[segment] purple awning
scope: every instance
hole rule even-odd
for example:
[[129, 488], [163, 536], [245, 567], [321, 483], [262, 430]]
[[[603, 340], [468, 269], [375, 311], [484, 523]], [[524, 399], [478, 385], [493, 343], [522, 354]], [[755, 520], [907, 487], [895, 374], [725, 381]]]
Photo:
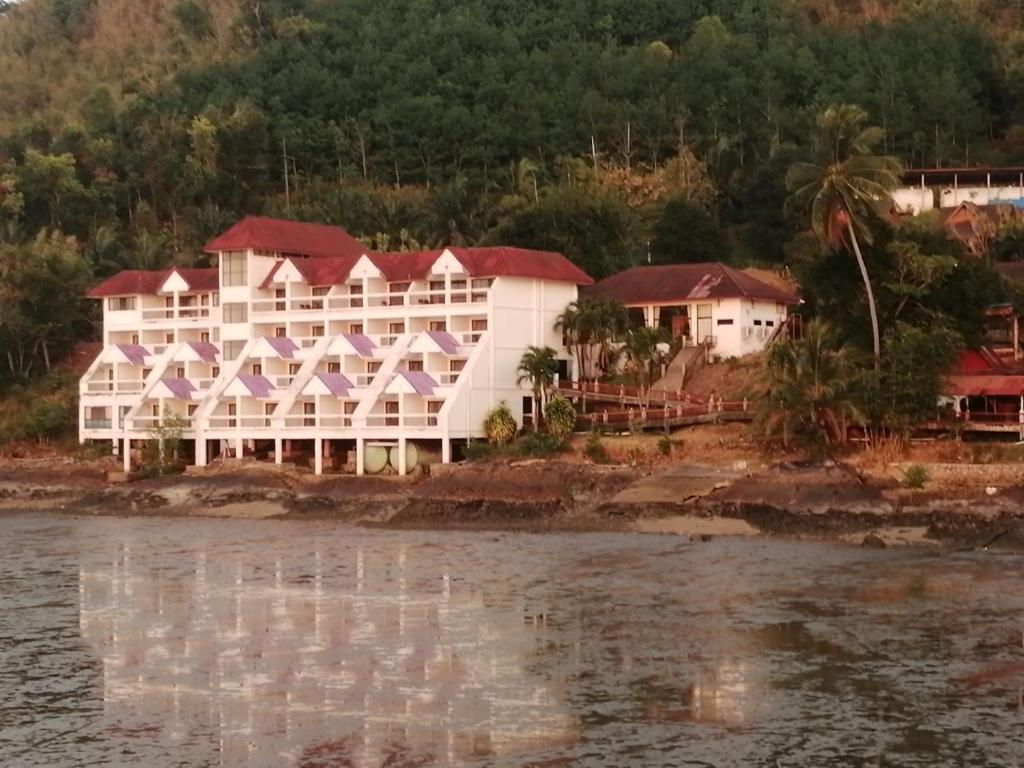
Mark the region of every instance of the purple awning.
[[317, 373], [316, 376], [328, 389], [331, 393], [337, 397], [347, 397], [353, 386], [352, 382], [344, 375], [339, 373]]
[[453, 335], [444, 331], [426, 331], [427, 335], [432, 339], [445, 354], [450, 356], [458, 354], [459, 344]]
[[255, 398], [268, 398], [271, 392], [274, 388], [270, 381], [264, 376], [256, 374], [239, 374], [237, 378], [252, 394]]
[[121, 352], [129, 361], [132, 365], [140, 366], [145, 364], [145, 358], [150, 354], [146, 348], [140, 345], [130, 344], [118, 344], [117, 347]]
[[195, 387], [188, 379], [180, 378], [167, 378], [160, 381], [172, 394], [174, 398], [184, 400], [192, 400], [192, 393], [196, 391]]
[[355, 350], [360, 357], [367, 358], [372, 357], [377, 347], [370, 338], [363, 334], [343, 334], [344, 337]]
[[298, 345], [289, 338], [285, 337], [265, 336], [264, 339], [278, 354], [282, 358], [290, 359], [294, 357], [294, 353], [299, 349]]
[[400, 375], [404, 377], [410, 384], [416, 392], [422, 396], [431, 396], [438, 385], [436, 381], [425, 371], [403, 371]]
[[187, 342], [192, 349], [203, 361], [211, 364], [216, 363], [216, 358], [219, 353], [218, 348], [213, 344], [209, 342]]

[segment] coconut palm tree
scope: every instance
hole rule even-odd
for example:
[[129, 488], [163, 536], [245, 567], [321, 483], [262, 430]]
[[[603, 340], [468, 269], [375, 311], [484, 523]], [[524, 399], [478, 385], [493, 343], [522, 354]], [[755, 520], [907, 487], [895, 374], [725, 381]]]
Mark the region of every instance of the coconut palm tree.
[[600, 297], [587, 297], [571, 303], [556, 320], [555, 329], [563, 334], [567, 345], [573, 352], [577, 360], [579, 374], [582, 379], [594, 377], [595, 371], [604, 372], [610, 369], [614, 363], [617, 350], [616, 342], [621, 339], [625, 329], [627, 316], [626, 310], [620, 303]]
[[823, 321], [814, 321], [806, 325], [801, 340], [786, 339], [773, 346], [769, 354], [763, 381], [763, 395], [757, 421], [765, 437], [780, 440], [788, 447], [795, 439], [811, 451], [827, 451], [846, 440], [842, 423], [846, 419], [862, 419], [856, 403], [859, 382], [855, 351], [849, 346], [840, 343], [834, 330]]
[[870, 244], [873, 239], [869, 224], [872, 215], [880, 206], [891, 207], [891, 192], [899, 183], [902, 164], [894, 157], [874, 154], [874, 149], [884, 137], [884, 131], [877, 127], [862, 127], [868, 114], [858, 106], [844, 104], [827, 108], [818, 116], [812, 144], [813, 156], [810, 161], [794, 163], [787, 172], [786, 181], [790, 194], [786, 208], [809, 213], [811, 227], [824, 247], [835, 248], [844, 245], [853, 251], [864, 283], [872, 327], [873, 345], [876, 372], [880, 367], [880, 337], [877, 312], [872, 286], [859, 243]]
[[666, 329], [642, 326], [631, 330], [626, 336], [622, 348], [626, 361], [626, 369], [633, 375], [642, 398], [646, 392], [645, 404], [649, 405], [650, 386], [653, 382], [661, 365], [665, 362], [666, 356], [660, 346], [668, 341]]
[[533, 429], [537, 432], [547, 391], [552, 385], [558, 370], [557, 352], [549, 347], [542, 347], [530, 346], [522, 356], [518, 368], [519, 376], [517, 380], [517, 384], [529, 383], [532, 391], [534, 407]]

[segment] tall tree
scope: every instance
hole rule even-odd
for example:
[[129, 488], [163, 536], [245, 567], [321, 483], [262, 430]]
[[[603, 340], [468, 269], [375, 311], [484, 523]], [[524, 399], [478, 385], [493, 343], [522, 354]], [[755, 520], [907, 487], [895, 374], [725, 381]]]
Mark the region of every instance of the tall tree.
[[557, 353], [551, 347], [542, 347], [530, 346], [521, 358], [518, 369], [519, 375], [517, 384], [530, 383], [534, 402], [533, 430], [538, 432], [543, 405], [547, 391], [553, 384], [558, 370]]
[[792, 209], [809, 213], [811, 226], [821, 245], [827, 248], [849, 247], [855, 255], [865, 288], [872, 327], [873, 347], [876, 371], [880, 368], [881, 348], [877, 310], [872, 285], [860, 246], [861, 241], [867, 244], [873, 243], [872, 225], [876, 222], [879, 209], [886, 214], [892, 205], [891, 193], [899, 184], [902, 165], [896, 157], [873, 154], [885, 134], [881, 128], [864, 126], [868, 114], [860, 107], [844, 104], [827, 108], [818, 116], [812, 142], [811, 160], [794, 163], [787, 172], [787, 186], [791, 193], [787, 203]]

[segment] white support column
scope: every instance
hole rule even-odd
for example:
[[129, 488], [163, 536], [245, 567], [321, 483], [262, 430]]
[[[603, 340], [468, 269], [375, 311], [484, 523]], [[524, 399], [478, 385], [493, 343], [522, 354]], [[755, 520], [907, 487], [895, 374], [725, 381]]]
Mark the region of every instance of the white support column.
[[408, 474], [407, 459], [407, 439], [404, 437], [400, 437], [398, 441], [399, 462], [398, 469], [400, 477]]
[[235, 454], [235, 460], [243, 458], [244, 454], [244, 439], [240, 436], [235, 439], [235, 446], [234, 450]]
[[203, 435], [197, 434], [195, 442], [195, 466], [200, 467], [205, 467], [208, 463], [208, 448], [207, 441]]
[[279, 438], [275, 438], [275, 464], [280, 465], [283, 463], [283, 442], [282, 438], [277, 437]]
[[452, 447], [450, 438], [442, 438], [442, 463], [447, 464], [451, 463], [452, 457]]
[[131, 448], [130, 439], [126, 437], [124, 441], [123, 462], [123, 469], [125, 473], [131, 473]]
[[316, 437], [314, 441], [314, 471], [315, 475], [323, 475], [323, 441], [320, 437]]
[[356, 474], [362, 476], [365, 472], [365, 439], [360, 437], [356, 439]]

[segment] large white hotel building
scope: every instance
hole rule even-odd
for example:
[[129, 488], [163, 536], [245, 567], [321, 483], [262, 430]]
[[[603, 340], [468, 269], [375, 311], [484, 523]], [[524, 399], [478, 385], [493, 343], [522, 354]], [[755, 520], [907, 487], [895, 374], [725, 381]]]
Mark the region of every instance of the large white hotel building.
[[80, 440], [110, 441], [130, 470], [133, 443], [150, 439], [170, 415], [181, 426], [198, 467], [217, 457], [259, 456], [278, 462], [309, 456], [317, 474], [352, 455], [357, 473], [380, 471], [388, 461], [402, 475], [429, 455], [448, 463], [467, 440], [483, 437], [483, 420], [490, 409], [504, 400], [521, 422], [529, 405], [528, 385], [518, 383], [519, 358], [530, 344], [559, 349], [562, 376], [570, 375], [571, 362], [555, 321], [590, 278], [560, 254], [508, 248], [451, 248], [415, 253], [373, 253], [339, 228], [255, 217], [244, 219], [205, 247], [217, 260], [217, 268], [121, 272], [98, 285], [88, 295], [103, 302], [103, 349], [80, 382]]

